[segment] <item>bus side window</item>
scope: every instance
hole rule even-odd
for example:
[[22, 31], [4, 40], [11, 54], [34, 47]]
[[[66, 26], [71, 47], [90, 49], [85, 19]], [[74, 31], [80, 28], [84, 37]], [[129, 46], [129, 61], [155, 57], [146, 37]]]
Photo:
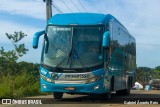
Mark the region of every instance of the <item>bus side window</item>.
[[106, 24], [106, 31], [109, 31], [109, 24], [110, 23]]

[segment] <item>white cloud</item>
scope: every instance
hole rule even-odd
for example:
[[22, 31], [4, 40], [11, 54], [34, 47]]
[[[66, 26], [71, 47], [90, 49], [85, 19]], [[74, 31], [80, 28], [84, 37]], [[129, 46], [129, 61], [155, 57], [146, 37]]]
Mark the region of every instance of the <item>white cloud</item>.
[[0, 22], [3, 26], [2, 28], [1, 26], [0, 33], [0, 38], [1, 36], [0, 43], [0, 47], [3, 46], [5, 50], [10, 50], [14, 49], [14, 48], [11, 42], [6, 36], [5, 33], [13, 34], [15, 30], [16, 31], [21, 31], [28, 35], [29, 36], [24, 37], [21, 42], [24, 43], [25, 43], [27, 49], [29, 49], [29, 53], [28, 51], [26, 56], [25, 54], [21, 59], [20, 57], [19, 61], [20, 61], [24, 60], [30, 62], [38, 62], [36, 63], [40, 62], [41, 49], [42, 45], [42, 39], [44, 38], [40, 38], [39, 44], [39, 48], [36, 50], [32, 48], [32, 42], [34, 33], [40, 30], [44, 30], [42, 29], [36, 28], [29, 26], [21, 25], [17, 23], [12, 22], [4, 20], [0, 20]]
[[0, 37], [1, 35], [0, 43], [5, 43], [10, 42], [7, 38], [5, 34], [6, 33], [13, 34], [15, 30], [16, 31], [21, 31], [28, 35], [29, 36], [25, 37], [25, 42], [27, 43], [31, 43], [32, 39], [33, 36], [35, 32], [41, 30], [39, 28], [35, 28], [31, 26], [27, 26], [16, 23], [9, 21], [4, 20], [0, 20], [1, 25], [3, 25], [0, 30]]
[[25, 15], [30, 16], [35, 18], [44, 19], [45, 19], [45, 5], [42, 0], [1, 0], [0, 3], [0, 11], [5, 12], [7, 12], [11, 14]]
[[[160, 59], [159, 52], [160, 54], [160, 47], [155, 45], [152, 45], [153, 44], [160, 44], [160, 33], [159, 35], [160, 27], [160, 23], [159, 19], [160, 15], [159, 13], [160, 9], [159, 3], [160, 5], [160, 0], [114, 0], [90, 0], [92, 1], [84, 2], [86, 8], [87, 7], [89, 12], [97, 12], [108, 14], [108, 13], [111, 14], [117, 18], [128, 30], [136, 39], [137, 43], [145, 43], [143, 44], [137, 44], [137, 62], [138, 66], [143, 66], [154, 67], [160, 65], [159, 61]], [[146, 44], [151, 44], [151, 45], [144, 45]]]

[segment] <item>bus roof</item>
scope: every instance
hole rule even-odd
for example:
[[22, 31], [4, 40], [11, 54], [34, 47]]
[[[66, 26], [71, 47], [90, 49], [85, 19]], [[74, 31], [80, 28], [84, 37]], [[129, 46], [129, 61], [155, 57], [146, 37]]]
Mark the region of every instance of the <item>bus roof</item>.
[[124, 29], [129, 33], [127, 29], [114, 17], [110, 14], [106, 14], [105, 16], [105, 14], [93, 13], [66, 13], [64, 14], [57, 14], [50, 18], [48, 22], [48, 24], [57, 25], [104, 25], [108, 23], [109, 21], [114, 20], [122, 26], [123, 26]]
[[65, 14], [57, 14], [50, 18], [48, 22], [48, 24], [59, 25], [93, 25], [106, 24], [106, 19], [110, 18], [109, 19], [113, 18], [113, 16], [109, 14], [105, 15], [106, 14], [89, 13], [67, 13]]

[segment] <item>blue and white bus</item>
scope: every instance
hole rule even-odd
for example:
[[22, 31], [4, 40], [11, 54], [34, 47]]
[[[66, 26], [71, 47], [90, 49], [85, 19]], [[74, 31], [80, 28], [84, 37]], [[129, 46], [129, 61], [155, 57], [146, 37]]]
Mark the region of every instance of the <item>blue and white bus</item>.
[[83, 13], [67, 13], [65, 14], [57, 14], [50, 18], [46, 27], [45, 31], [40, 31], [35, 34], [33, 38], [33, 48], [38, 48], [38, 43], [39, 37], [44, 34], [44, 39], [41, 58], [40, 71], [40, 86], [42, 92], [53, 92], [54, 99], [62, 99], [63, 93], [74, 94], [102, 95], [104, 97], [111, 98], [111, 92], [116, 91], [117, 94], [123, 94], [127, 95], [130, 94], [130, 89], [133, 85], [135, 80], [136, 62], [136, 45], [135, 40], [123, 25], [115, 18], [109, 14]]

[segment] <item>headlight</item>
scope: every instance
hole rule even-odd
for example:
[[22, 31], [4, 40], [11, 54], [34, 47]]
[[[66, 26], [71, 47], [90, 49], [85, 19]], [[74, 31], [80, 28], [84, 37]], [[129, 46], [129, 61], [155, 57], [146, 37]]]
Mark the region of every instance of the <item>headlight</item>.
[[47, 71], [46, 71], [42, 69], [40, 71], [41, 74], [46, 75], [47, 75]]
[[102, 75], [92, 78], [88, 79], [86, 83], [90, 83], [95, 82], [99, 80], [104, 76]]
[[50, 82], [54, 83], [54, 80], [51, 79], [46, 77], [47, 76], [45, 76], [41, 74], [40, 73], [40, 77], [44, 80], [48, 82]]

